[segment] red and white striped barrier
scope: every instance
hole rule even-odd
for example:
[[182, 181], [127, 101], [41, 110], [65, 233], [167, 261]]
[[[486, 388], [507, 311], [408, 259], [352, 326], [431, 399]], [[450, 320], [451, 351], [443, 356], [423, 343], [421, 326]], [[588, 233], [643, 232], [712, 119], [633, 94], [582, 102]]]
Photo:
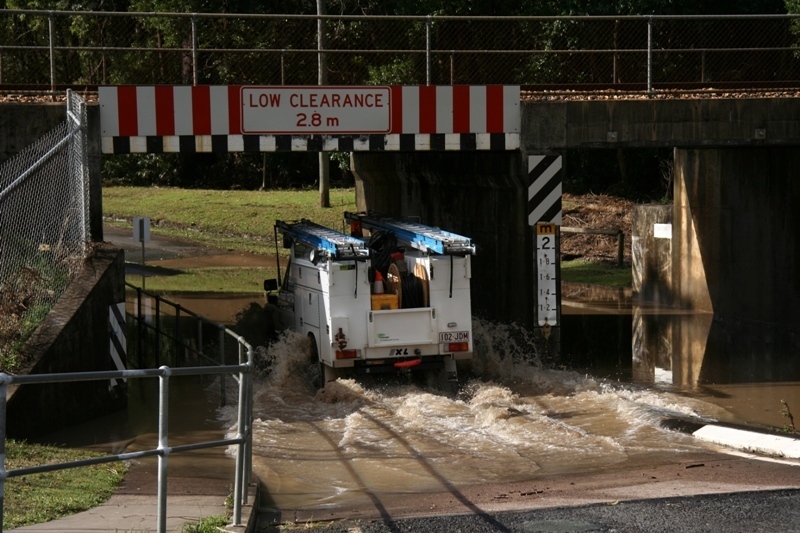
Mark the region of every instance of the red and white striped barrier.
[[117, 86], [99, 88], [103, 153], [266, 151], [451, 150], [513, 150], [519, 148], [520, 115], [519, 86], [439, 86], [345, 87], [183, 86]]

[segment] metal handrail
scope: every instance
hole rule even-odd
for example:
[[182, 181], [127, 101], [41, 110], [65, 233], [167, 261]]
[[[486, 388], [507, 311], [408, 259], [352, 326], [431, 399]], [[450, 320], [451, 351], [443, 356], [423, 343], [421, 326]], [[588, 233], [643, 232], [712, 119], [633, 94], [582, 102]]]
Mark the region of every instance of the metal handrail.
[[[227, 328], [151, 293], [146, 293], [139, 288], [125, 283], [137, 289], [138, 295], [147, 294], [219, 329], [221, 336], [229, 335], [237, 341], [239, 349], [239, 363], [234, 365], [225, 365], [224, 354], [218, 366], [181, 367], [175, 368], [164, 366], [149, 369], [21, 375], [17, 376], [0, 373], [0, 533], [2, 533], [2, 522], [5, 482], [7, 478], [25, 475], [152, 456], [158, 456], [158, 494], [157, 529], [159, 533], [166, 531], [167, 505], [167, 459], [170, 454], [215, 447], [237, 445], [234, 486], [232, 519], [233, 525], [242, 525], [242, 506], [247, 503], [248, 494], [246, 488], [249, 484], [252, 465], [252, 384], [251, 380], [254, 352], [252, 346], [239, 335]], [[81, 382], [129, 378], [159, 378], [159, 399], [158, 446], [152, 449], [69, 462], [35, 466], [10, 470], [5, 469], [6, 411], [6, 395], [8, 386], [12, 385]], [[239, 388], [238, 400], [237, 433], [235, 438], [199, 442], [177, 446], [170, 446], [168, 440], [169, 377], [174, 376], [224, 375], [233, 374]]]
[[[219, 337], [219, 344], [218, 363], [214, 361], [203, 352], [202, 328], [198, 326], [198, 336], [197, 349], [189, 347], [184, 347], [204, 359], [224, 366], [226, 359], [224, 338], [226, 335], [236, 341], [238, 348], [238, 361], [241, 366], [245, 360], [253, 369], [253, 360], [254, 354], [253, 347], [240, 335], [223, 325], [209, 319], [161, 296], [147, 291], [129, 282], [124, 282], [127, 287], [135, 289], [137, 293], [137, 301], [139, 305], [136, 318], [140, 327], [153, 328], [143, 319], [141, 309], [142, 295], [155, 298], [158, 311], [163, 303], [175, 309], [176, 320], [180, 318], [182, 313], [217, 329]], [[248, 427], [245, 458], [246, 462], [244, 486], [249, 485], [252, 461], [252, 435], [250, 430], [252, 423], [252, 383], [248, 379], [244, 392], [248, 400], [246, 404], [247, 408], [246, 419]], [[220, 380], [220, 406], [224, 408], [226, 401], [225, 380]], [[173, 341], [180, 342], [178, 338], [167, 333], [163, 330], [156, 329], [157, 340], [164, 336]], [[242, 392], [240, 382], [240, 406], [242, 401]], [[246, 504], [246, 491], [243, 496]]]

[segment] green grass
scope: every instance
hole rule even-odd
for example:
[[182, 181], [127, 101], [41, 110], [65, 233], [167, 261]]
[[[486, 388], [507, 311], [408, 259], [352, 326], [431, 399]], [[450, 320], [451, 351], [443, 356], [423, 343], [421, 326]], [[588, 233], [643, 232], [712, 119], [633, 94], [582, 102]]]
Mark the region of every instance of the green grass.
[[224, 528], [230, 523], [230, 518], [226, 515], [217, 515], [215, 516], [207, 517], [196, 523], [185, 524], [182, 529], [182, 533], [218, 533], [225, 530]]
[[[175, 274], [164, 276], [155, 275], [146, 277], [145, 286], [147, 291], [164, 292], [170, 291], [181, 292], [207, 292], [211, 291], [231, 293], [257, 293], [263, 291], [263, 280], [277, 277], [277, 269], [272, 267], [210, 267], [206, 268], [188, 269]], [[133, 274], [126, 276], [127, 281], [141, 287], [141, 276]]]
[[562, 261], [561, 266], [562, 282], [567, 282], [595, 284], [613, 287], [621, 287], [623, 288], [632, 286], [632, 271], [630, 267], [621, 268], [602, 264], [592, 263], [579, 259], [571, 261]]
[[103, 216], [129, 226], [135, 216], [151, 217], [151, 230], [153, 234], [184, 238], [206, 245], [235, 251], [274, 254], [275, 248], [273, 227], [276, 220], [292, 221], [305, 217], [330, 228], [342, 228], [343, 211], [355, 211], [355, 189], [331, 189], [330, 194], [331, 208], [319, 208], [319, 195], [317, 190], [243, 191], [229, 191], [163, 188], [121, 187], [103, 187]]
[[[333, 189], [330, 194], [331, 208], [319, 208], [319, 195], [317, 190], [291, 191], [228, 191], [162, 188], [120, 187], [103, 187], [103, 216], [113, 224], [129, 226], [135, 216], [151, 217], [151, 232], [156, 235], [181, 238], [203, 245], [238, 252], [248, 252], [273, 256], [276, 251], [273, 228], [276, 220], [292, 221], [307, 218], [330, 228], [342, 228], [343, 211], [355, 211], [355, 189]], [[232, 292], [258, 292], [263, 290], [263, 279], [277, 278], [277, 269], [269, 267], [212, 267], [181, 270], [164, 270], [146, 278], [145, 286], [148, 291], [205, 292], [215, 291]], [[141, 275], [128, 275], [128, 282], [141, 286]], [[282, 255], [288, 253], [280, 246], [276, 249]]]
[[[253, 191], [228, 191], [162, 188], [122, 187], [103, 187], [103, 208], [106, 219], [117, 220], [119, 225], [129, 226], [135, 216], [149, 216], [152, 221], [151, 230], [153, 234], [182, 238], [204, 245], [233, 251], [274, 255], [276, 250], [273, 229], [275, 220], [291, 221], [307, 218], [327, 227], [341, 229], [343, 211], [355, 211], [355, 189], [332, 189], [330, 197], [333, 208], [319, 208], [319, 196], [317, 190]], [[174, 271], [146, 279], [146, 289], [156, 291], [208, 292], [213, 291], [236, 292], [259, 292], [262, 288], [264, 279], [276, 278], [275, 268], [216, 267]], [[630, 287], [632, 283], [630, 268], [622, 268], [577, 260], [562, 262], [562, 281], [597, 284], [615, 287]], [[129, 276], [129, 281], [137, 285], [141, 285], [141, 276]], [[279, 245], [278, 252], [285, 254], [285, 250]]]
[[[25, 525], [40, 523], [66, 516], [98, 506], [109, 498], [127, 470], [123, 463], [116, 462], [64, 470], [20, 476], [7, 479], [5, 485], [3, 524], [4, 530]], [[103, 455], [85, 450], [68, 449], [6, 440], [6, 469], [10, 470], [39, 465], [73, 461]]]

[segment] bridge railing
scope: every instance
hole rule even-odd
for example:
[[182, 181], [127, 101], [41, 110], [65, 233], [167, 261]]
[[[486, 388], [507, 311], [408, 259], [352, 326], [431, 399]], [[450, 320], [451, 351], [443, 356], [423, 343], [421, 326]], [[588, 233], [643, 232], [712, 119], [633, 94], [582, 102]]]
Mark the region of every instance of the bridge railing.
[[654, 91], [665, 89], [738, 88], [779, 88], [800, 83], [800, 21], [796, 15], [500, 17], [279, 15], [255, 14], [202, 14], [0, 10], [0, 87], [54, 90], [62, 86], [87, 87], [108, 84], [263, 84], [312, 85], [318, 83], [318, 57], [326, 57], [328, 84], [517, 84], [537, 89], [562, 89]]

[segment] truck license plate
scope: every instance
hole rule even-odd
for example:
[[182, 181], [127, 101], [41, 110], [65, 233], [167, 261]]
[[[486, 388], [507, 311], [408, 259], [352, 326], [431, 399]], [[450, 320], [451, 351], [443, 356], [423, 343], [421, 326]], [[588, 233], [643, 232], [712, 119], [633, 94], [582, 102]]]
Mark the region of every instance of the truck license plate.
[[455, 331], [453, 332], [439, 332], [439, 343], [464, 342], [469, 342], [469, 331]]

